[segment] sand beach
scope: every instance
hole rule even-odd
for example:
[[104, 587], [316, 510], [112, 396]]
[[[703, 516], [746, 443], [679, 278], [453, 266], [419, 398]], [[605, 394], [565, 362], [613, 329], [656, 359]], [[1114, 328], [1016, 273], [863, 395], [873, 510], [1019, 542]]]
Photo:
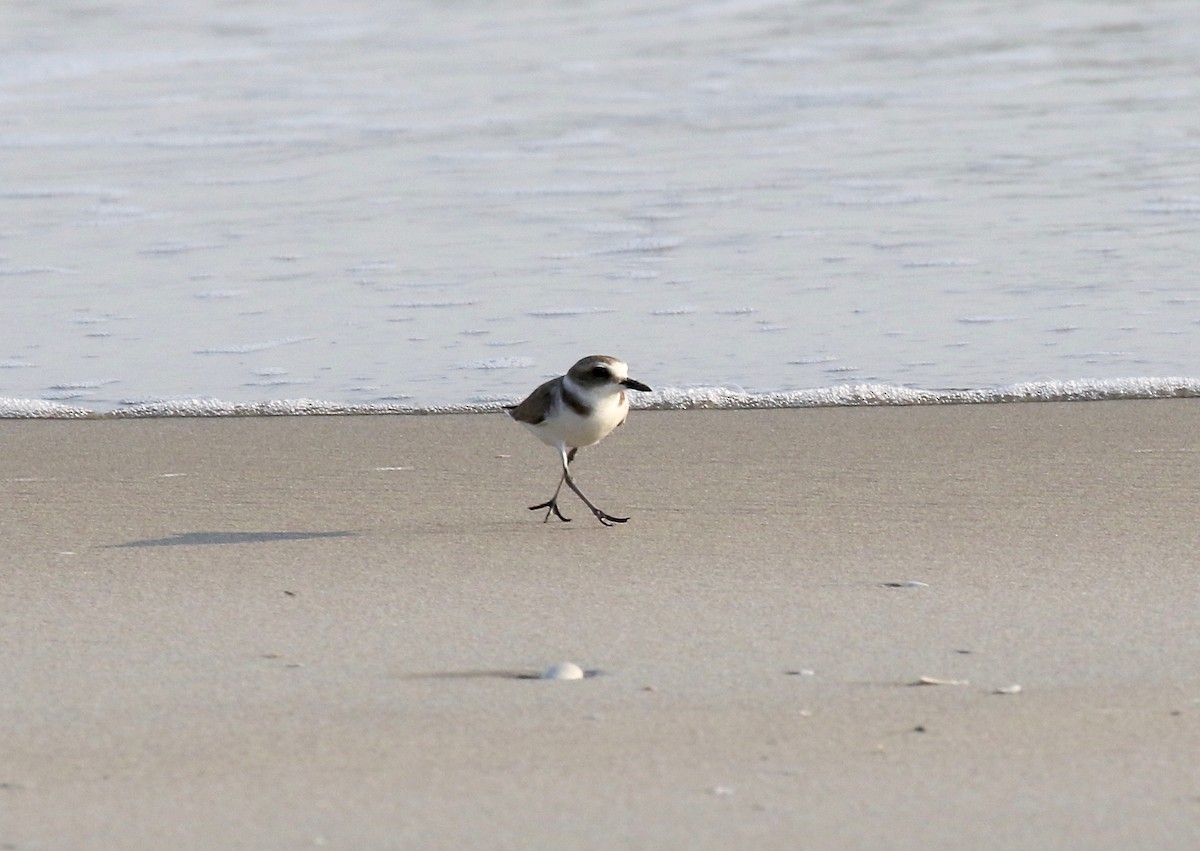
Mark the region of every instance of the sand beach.
[[[634, 412], [627, 426], [577, 460], [577, 482], [601, 507], [633, 519], [605, 529], [573, 498], [562, 503], [573, 523], [543, 523], [525, 507], [548, 498], [557, 478], [554, 454], [502, 415], [297, 417], [2, 422], [0, 637], [0, 847], [11, 849], [585, 848], [1188, 849], [1200, 846], [1200, 405], [1194, 400], [749, 411]], [[593, 675], [577, 682], [535, 679], [548, 666], [569, 659]]]

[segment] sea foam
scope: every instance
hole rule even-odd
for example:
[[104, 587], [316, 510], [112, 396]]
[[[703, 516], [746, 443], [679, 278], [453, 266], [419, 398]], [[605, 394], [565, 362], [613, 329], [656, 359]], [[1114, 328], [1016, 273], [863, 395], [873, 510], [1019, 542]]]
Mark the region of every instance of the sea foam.
[[[896, 406], [1128, 400], [1200, 397], [1200, 379], [1175, 377], [1031, 382], [989, 388], [934, 390], [879, 384], [850, 384], [796, 391], [754, 392], [724, 387], [664, 388], [632, 398], [633, 407], [644, 410], [686, 410], [709, 409], [738, 410], [829, 407]], [[308, 399], [274, 400], [237, 404], [204, 397], [132, 402], [112, 411], [96, 411], [82, 407], [41, 400], [0, 398], [0, 419], [112, 419], [131, 418], [401, 414], [422, 415], [498, 412], [520, 399], [491, 398], [474, 402], [425, 406], [397, 403], [345, 404]]]

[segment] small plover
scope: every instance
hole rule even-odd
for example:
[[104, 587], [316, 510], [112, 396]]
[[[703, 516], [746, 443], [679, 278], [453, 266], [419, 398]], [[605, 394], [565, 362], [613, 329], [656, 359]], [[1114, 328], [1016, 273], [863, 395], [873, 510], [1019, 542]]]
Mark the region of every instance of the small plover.
[[563, 474], [550, 501], [529, 507], [531, 511], [546, 508], [545, 523], [552, 514], [567, 523], [570, 519], [561, 514], [557, 501], [564, 481], [603, 525], [626, 522], [629, 518], [613, 516], [596, 507], [578, 488], [570, 475], [569, 466], [579, 449], [596, 444], [625, 421], [629, 408], [626, 389], [649, 392], [651, 388], [629, 377], [627, 365], [616, 358], [604, 355], [592, 355], [581, 359], [565, 374], [544, 383], [519, 404], [509, 409], [510, 417], [528, 427], [541, 441], [559, 450]]

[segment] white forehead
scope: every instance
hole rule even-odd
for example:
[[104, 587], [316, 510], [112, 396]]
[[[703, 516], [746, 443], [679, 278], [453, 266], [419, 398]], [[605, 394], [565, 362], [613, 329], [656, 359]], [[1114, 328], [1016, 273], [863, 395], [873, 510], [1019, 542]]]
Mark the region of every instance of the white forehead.
[[[584, 357], [574, 364], [567, 374], [576, 382], [588, 385], [594, 385], [598, 382], [621, 382], [628, 379], [628, 368], [626, 364], [614, 357], [603, 355]], [[603, 369], [605, 374], [597, 378], [592, 372], [598, 368]]]

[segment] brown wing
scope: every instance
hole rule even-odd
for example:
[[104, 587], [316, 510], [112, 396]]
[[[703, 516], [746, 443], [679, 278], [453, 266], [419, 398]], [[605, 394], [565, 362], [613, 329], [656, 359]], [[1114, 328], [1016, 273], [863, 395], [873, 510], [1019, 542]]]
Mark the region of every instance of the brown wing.
[[514, 420], [535, 425], [543, 421], [549, 409], [553, 396], [552, 389], [556, 381], [561, 379], [551, 379], [538, 387], [516, 407], [509, 410], [509, 414]]

